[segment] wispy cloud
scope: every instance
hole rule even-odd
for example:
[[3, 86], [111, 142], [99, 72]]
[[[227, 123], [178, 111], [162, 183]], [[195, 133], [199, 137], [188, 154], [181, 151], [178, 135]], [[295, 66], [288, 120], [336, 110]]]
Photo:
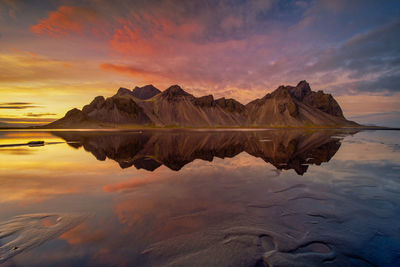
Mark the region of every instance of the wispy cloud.
[[0, 105], [30, 105], [34, 103], [24, 102], [8, 102], [6, 103], [0, 103]]
[[163, 74], [151, 70], [147, 70], [133, 66], [129, 65], [123, 65], [107, 63], [103, 63], [101, 64], [100, 65], [100, 69], [108, 71], [110, 71], [127, 75], [133, 77], [141, 78], [144, 80], [149, 81], [154, 80], [158, 80]]
[[23, 109], [34, 108], [38, 108], [41, 107], [33, 104], [34, 103], [25, 102], [8, 102], [4, 103], [0, 103], [0, 109]]
[[83, 34], [86, 27], [86, 25], [95, 23], [97, 20], [97, 15], [94, 9], [90, 8], [81, 7], [73, 6], [61, 6], [55, 11], [50, 12], [47, 18], [41, 20], [35, 25], [30, 28], [33, 33], [40, 34], [45, 34], [56, 37], [61, 37], [69, 35], [70, 33]]
[[51, 116], [58, 115], [54, 113], [36, 113], [28, 112], [30, 113], [26, 113], [25, 116], [32, 117], [38, 117]]
[[365, 114], [356, 116], [352, 116], [352, 118], [356, 119], [372, 117], [373, 116], [380, 116], [395, 115], [400, 116], [400, 111], [395, 111], [397, 112], [385, 112], [377, 113]]
[[369, 124], [377, 125], [381, 126], [396, 127], [400, 128], [400, 111], [393, 111], [395, 112], [391, 112], [371, 113], [357, 116], [353, 116], [349, 119], [355, 120], [360, 123], [368, 125]]
[[0, 121], [4, 123], [48, 123], [53, 121], [56, 119], [48, 118], [38, 118], [20, 117], [0, 117]]
[[[397, 48], [399, 32], [398, 22], [393, 22], [400, 7], [393, 2], [387, 2], [385, 6], [369, 0], [348, 2], [344, 1], [294, 1], [283, 4], [276, 1], [260, 1], [218, 0], [211, 3], [178, 0], [160, 1], [151, 0], [143, 2], [129, 1], [121, 1], [116, 6], [105, 0], [91, 0], [79, 5], [60, 6], [47, 14], [46, 18], [40, 20], [30, 28], [36, 34], [67, 38], [72, 36], [95, 35], [93, 28], [103, 33], [112, 55], [108, 60], [102, 60], [101, 69], [137, 78], [142, 75], [143, 80], [171, 81], [203, 90], [225, 91], [232, 88], [242, 88], [255, 91], [254, 95], [258, 95], [260, 90], [271, 89], [283, 83], [295, 83], [299, 80], [306, 79], [312, 84], [342, 93], [348, 89], [352, 93], [376, 92], [391, 93], [397, 91], [394, 85], [399, 78], [398, 61], [400, 53]], [[386, 86], [377, 86], [383, 79]], [[374, 12], [379, 7], [383, 12]], [[360, 10], [355, 14], [349, 10]]]
[[22, 127], [38, 125], [42, 125], [47, 124], [56, 120], [57, 119], [52, 118], [32, 117], [20, 117], [14, 116], [16, 117], [0, 117], [0, 126], [3, 127], [12, 127], [10, 126]]
[[[314, 89], [322, 89], [336, 96], [365, 96], [378, 95], [400, 102], [399, 83], [400, 79], [399, 20], [400, 2], [395, 0], [382, 1], [368, 0], [319, 0], [284, 1], [268, 0], [219, 0], [211, 1], [155, 0], [137, 1], [121, 0], [117, 3], [106, 0], [67, 1], [22, 1], [0, 0], [0, 24], [5, 25], [1, 30], [0, 73], [0, 90], [2, 95], [8, 95], [3, 102], [22, 94], [32, 94], [32, 102], [39, 102], [54, 107], [57, 101], [57, 109], [41, 110], [48, 113], [55, 112], [60, 114], [70, 108], [90, 101], [91, 96], [102, 94], [111, 94], [120, 86], [132, 87], [152, 83], [161, 88], [174, 84], [179, 84], [195, 95], [210, 94], [235, 98], [244, 103], [262, 96], [282, 84], [295, 84], [300, 80], [306, 79]], [[386, 107], [369, 106], [360, 97], [357, 103], [351, 103], [350, 107], [359, 105], [365, 111], [372, 110], [386, 112]], [[69, 99], [63, 98], [63, 104], [58, 98], [50, 100], [54, 95], [69, 95]], [[55, 94], [37, 94], [51, 91]]]

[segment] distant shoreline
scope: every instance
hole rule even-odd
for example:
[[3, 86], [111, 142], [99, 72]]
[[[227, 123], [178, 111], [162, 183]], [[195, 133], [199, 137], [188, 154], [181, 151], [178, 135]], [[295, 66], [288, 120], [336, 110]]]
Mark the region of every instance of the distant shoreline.
[[345, 127], [318, 126], [301, 127], [299, 126], [271, 127], [263, 127], [259, 126], [255, 127], [121, 127], [87, 128], [47, 128], [39, 126], [29, 127], [0, 127], [0, 131], [14, 130], [31, 131], [116, 131], [149, 130], [211, 130], [265, 130], [400, 130], [400, 128], [395, 127], [373, 126]]

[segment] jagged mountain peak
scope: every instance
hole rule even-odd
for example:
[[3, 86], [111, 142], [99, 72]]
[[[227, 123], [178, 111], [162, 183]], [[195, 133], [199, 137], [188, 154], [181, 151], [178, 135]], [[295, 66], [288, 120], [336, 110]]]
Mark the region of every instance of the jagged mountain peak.
[[120, 96], [125, 95], [131, 95], [132, 93], [129, 89], [122, 87], [121, 86], [118, 90], [116, 95]]
[[289, 87], [282, 85], [281, 84], [278, 88], [271, 93], [266, 95], [265, 98], [273, 97], [277, 97], [282, 98], [290, 97], [289, 88]]
[[216, 101], [215, 103], [213, 95], [206, 95], [198, 98], [194, 98], [194, 101], [195, 105], [203, 107], [212, 107], [216, 105]]
[[151, 98], [160, 93], [162, 92], [151, 84], [140, 87], [136, 86], [132, 91], [128, 89], [123, 87], [119, 88], [116, 95], [113, 96], [126, 96], [126, 95], [135, 97], [136, 98], [142, 100], [146, 100]]
[[305, 80], [298, 83], [297, 86], [280, 86], [271, 93], [266, 94], [263, 98], [252, 101], [245, 106], [249, 112], [250, 122], [254, 125], [298, 126], [316, 125], [327, 126], [337, 126], [341, 125], [356, 126], [358, 124], [346, 120], [339, 105], [334, 98], [330, 94], [326, 94], [322, 91], [315, 92], [311, 90], [310, 86]]
[[304, 97], [312, 92], [310, 85], [304, 80], [298, 83], [296, 87], [291, 87], [289, 90], [290, 94], [297, 99], [301, 101], [305, 98]]
[[[82, 110], [84, 113], [88, 114], [93, 111], [101, 107], [105, 102], [105, 98], [102, 96], [96, 96], [89, 105], [85, 105]], [[122, 89], [120, 88], [118, 92]]]
[[171, 100], [177, 97], [186, 96], [192, 96], [192, 95], [183, 90], [179, 85], [172, 85], [160, 94], [164, 97], [166, 97]]
[[296, 87], [298, 88], [302, 88], [308, 91], [311, 91], [311, 88], [309, 84], [306, 80], [303, 80], [299, 82]]
[[304, 80], [301, 80], [295, 87], [291, 86], [287, 86], [281, 85], [275, 90], [267, 96], [278, 97], [287, 97], [291, 96], [297, 98], [295, 99], [301, 100], [307, 95], [312, 92], [311, 88], [308, 82]]
[[[120, 124], [165, 126], [192, 127], [243, 126], [283, 127], [326, 126], [334, 127], [341, 126], [357, 126], [356, 123], [346, 120], [340, 107], [332, 95], [319, 91], [312, 91], [309, 84], [305, 80], [300, 82], [295, 86], [280, 86], [272, 92], [267, 94], [262, 98], [254, 100], [245, 106], [233, 99], [220, 98], [215, 100], [211, 94], [200, 97], [196, 97], [188, 93], [178, 85], [173, 85], [161, 92], [151, 84], [141, 87], [135, 87], [133, 91], [120, 87], [116, 95], [106, 99], [101, 96], [96, 97], [90, 104], [83, 107], [82, 111], [75, 109], [68, 112], [65, 117], [52, 124], [55, 127], [74, 127], [74, 123], [80, 127], [87, 121], [93, 125], [97, 123], [102, 127], [116, 126]], [[152, 101], [142, 101], [153, 97]]]
[[223, 97], [222, 98], [216, 99], [215, 102], [222, 108], [230, 112], [236, 112], [241, 113], [246, 111], [246, 107], [238, 101], [232, 98], [225, 99], [227, 98]]
[[173, 85], [171, 86], [164, 91], [165, 92], [177, 94], [181, 93], [185, 94], [183, 93], [188, 93], [182, 89], [179, 85]]
[[151, 84], [150, 84], [142, 87], [140, 87], [136, 86], [132, 91], [131, 94], [135, 97], [140, 99], [145, 100], [149, 99], [160, 93], [161, 93], [161, 91]]
[[80, 116], [82, 112], [82, 111], [76, 108], [74, 108], [70, 110], [66, 113], [66, 115], [64, 116], [68, 117], [75, 116], [79, 115]]

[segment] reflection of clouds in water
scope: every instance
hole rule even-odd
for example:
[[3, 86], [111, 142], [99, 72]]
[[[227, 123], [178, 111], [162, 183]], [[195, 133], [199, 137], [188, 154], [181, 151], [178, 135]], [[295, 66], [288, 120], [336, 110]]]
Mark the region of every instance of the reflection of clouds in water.
[[394, 152], [400, 151], [400, 144], [391, 144], [393, 145], [389, 145], [392, 149]]
[[397, 149], [399, 146], [397, 143], [399, 139], [400, 135], [400, 131], [394, 131], [390, 137], [388, 137], [389, 141], [387, 142], [380, 140], [382, 138], [375, 138], [375, 135], [365, 137], [366, 132], [362, 132], [352, 137], [348, 137], [344, 139], [343, 143], [347, 144], [341, 148], [337, 153], [337, 157], [334, 158], [344, 161], [351, 161], [355, 160], [364, 162], [367, 161], [377, 164], [382, 161], [391, 161], [397, 164], [400, 164], [400, 156]]
[[122, 192], [120, 193], [128, 192], [132, 191], [139, 187], [144, 186], [151, 183], [157, 183], [169, 178], [168, 175], [159, 175], [159, 173], [154, 173], [152, 174], [147, 174], [142, 176], [136, 177], [127, 181], [125, 181], [115, 184], [108, 184], [103, 186], [103, 191], [106, 192]]
[[4, 137], [6, 138], [15, 139], [20, 139], [33, 138], [37, 137], [51, 139], [57, 139], [51, 133], [41, 132], [30, 132], [22, 131], [20, 132], [6, 132]]
[[[396, 266], [399, 262], [400, 234], [397, 229], [400, 218], [400, 183], [398, 179], [399, 155], [384, 144], [362, 140], [358, 143], [344, 142], [333, 158], [319, 166], [311, 164], [306, 174], [300, 176], [293, 170], [279, 170], [262, 159], [243, 152], [232, 158], [214, 158], [212, 162], [197, 159], [185, 165], [177, 172], [162, 166], [153, 172], [131, 168], [122, 170], [113, 161], [98, 161], [82, 150], [75, 151], [69, 150], [65, 155], [73, 158], [59, 170], [62, 179], [57, 180], [54, 174], [41, 182], [38, 175], [36, 188], [67, 189], [68, 179], [78, 190], [71, 195], [86, 195], [78, 205], [92, 201], [97, 215], [79, 226], [66, 232], [61, 237], [67, 244], [66, 254], [72, 251], [79, 251], [79, 259], [92, 265], [98, 264], [147, 266], [168, 265], [237, 265], [241, 263], [250, 266], [266, 264], [285, 266], [303, 265], [324, 266], [370, 266]], [[73, 209], [76, 204], [66, 193], [62, 201], [64, 207]], [[27, 262], [36, 255], [32, 251], [16, 257], [22, 262]], [[52, 202], [63, 197], [59, 195], [51, 200], [45, 198], [44, 203]], [[87, 173], [83, 176], [78, 173], [87, 166]], [[345, 140], [358, 140], [358, 134]], [[12, 189], [18, 192], [18, 186], [25, 188], [23, 184], [17, 185]], [[49, 168], [47, 173], [52, 173], [55, 169]], [[30, 180], [25, 176], [20, 182]], [[62, 170], [67, 170], [63, 177]], [[51, 258], [46, 262], [52, 264]]]
[[57, 146], [53, 146], [33, 148], [26, 148], [30, 151], [40, 150], [40, 153], [28, 154], [12, 154], [0, 153], [0, 203], [19, 203], [19, 205], [28, 205], [33, 203], [44, 202], [51, 199], [72, 194], [83, 194], [96, 191], [109, 181], [110, 177], [122, 178], [128, 176], [132, 177], [139, 174], [134, 172], [120, 173], [118, 167], [111, 162], [99, 162], [95, 159], [91, 157], [83, 150], [79, 151], [71, 149], [67, 144], [61, 144]]
[[[84, 221], [84, 222], [64, 233], [60, 236], [60, 238], [66, 240], [69, 244], [73, 245], [89, 243], [95, 243], [100, 241], [105, 237], [106, 233], [104, 233], [102, 228], [97, 225], [97, 227], [93, 227], [88, 221]], [[107, 222], [103, 222], [101, 223], [105, 223]]]
[[21, 155], [30, 155], [36, 153], [34, 152], [38, 152], [37, 150], [26, 148], [1, 148], [0, 151], [0, 153], [8, 154]]
[[58, 137], [55, 136], [50, 133], [44, 132], [39, 132], [29, 131], [25, 132], [21, 131], [14, 132], [10, 131], [0, 131], [0, 144], [17, 144], [26, 143], [30, 141], [40, 141], [51, 142], [64, 141]]
[[[254, 161], [252, 157], [244, 153], [232, 159], [216, 160], [212, 163], [196, 161], [188, 167], [183, 168], [179, 173], [119, 196], [115, 205], [115, 211], [120, 222], [133, 232], [141, 233], [145, 241], [151, 243], [138, 256], [138, 262], [142, 256], [155, 265], [167, 263], [182, 265], [198, 262], [204, 265], [214, 265], [218, 262], [232, 263], [243, 261], [253, 265], [258, 261], [286, 266], [294, 264], [307, 264], [320, 265], [328, 261], [335, 266], [351, 262], [356, 265], [361, 265], [371, 263], [379, 265], [392, 264], [397, 260], [393, 254], [387, 255], [386, 248], [396, 252], [400, 244], [400, 238], [396, 224], [399, 217], [399, 183], [388, 176], [383, 180], [377, 175], [383, 170], [377, 169], [368, 177], [356, 175], [358, 168], [365, 168], [362, 163], [340, 168], [340, 160], [331, 168], [320, 168], [316, 167], [305, 176], [301, 177], [292, 172], [282, 172], [280, 177], [275, 178], [266, 174], [264, 164], [255, 162], [251, 169], [247, 164], [236, 164]], [[377, 240], [384, 240], [386, 246], [375, 248]], [[378, 166], [370, 166], [372, 170]]]
[[356, 135], [354, 139], [345, 139], [344, 142], [363, 144], [369, 144], [382, 145], [382, 147], [388, 147], [392, 149], [393, 151], [397, 151], [400, 149], [400, 145], [399, 141], [400, 137], [400, 131], [388, 130], [384, 131], [375, 131], [361, 132]]
[[31, 214], [27, 215], [20, 215], [8, 221], [0, 223], [0, 241], [5, 241], [0, 248], [0, 264], [20, 253], [34, 248], [44, 243], [57, 237], [66, 231], [76, 226], [84, 220], [87, 216], [72, 214]]

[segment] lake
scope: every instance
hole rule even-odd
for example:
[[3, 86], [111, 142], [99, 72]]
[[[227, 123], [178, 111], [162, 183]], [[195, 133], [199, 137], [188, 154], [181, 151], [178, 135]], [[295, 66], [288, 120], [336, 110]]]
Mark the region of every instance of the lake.
[[0, 131], [0, 262], [5, 266], [262, 266], [400, 266], [400, 131], [316, 130], [227, 130], [66, 131]]

